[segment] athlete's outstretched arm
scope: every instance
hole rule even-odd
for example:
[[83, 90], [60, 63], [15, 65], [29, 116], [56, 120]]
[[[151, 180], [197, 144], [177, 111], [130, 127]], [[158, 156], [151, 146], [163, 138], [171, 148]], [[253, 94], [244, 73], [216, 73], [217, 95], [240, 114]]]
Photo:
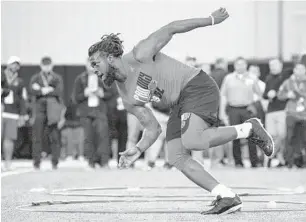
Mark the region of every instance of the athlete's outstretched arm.
[[174, 34], [187, 32], [197, 28], [204, 27], [211, 25], [218, 24], [222, 22], [230, 16], [228, 14], [225, 8], [221, 8], [213, 12], [210, 17], [204, 18], [195, 18], [191, 19], [181, 20], [174, 21], [164, 26], [150, 35], [145, 39], [139, 42], [134, 49], [134, 55], [137, 60], [141, 62], [148, 61], [152, 61], [153, 57], [169, 42]]
[[137, 144], [136, 146], [143, 152], [147, 150], [157, 139], [158, 137], [161, 133], [161, 127], [158, 121], [157, 121], [150, 108], [143, 106], [139, 106], [129, 105], [124, 103], [124, 105], [127, 110], [127, 111], [136, 116], [144, 128], [143, 134], [141, 139]]

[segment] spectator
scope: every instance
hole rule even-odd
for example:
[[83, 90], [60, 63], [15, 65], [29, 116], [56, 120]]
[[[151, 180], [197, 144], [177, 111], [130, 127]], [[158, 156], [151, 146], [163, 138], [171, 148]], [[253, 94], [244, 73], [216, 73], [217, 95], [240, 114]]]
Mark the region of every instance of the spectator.
[[195, 57], [191, 57], [187, 56], [185, 59], [185, 63], [190, 66], [195, 67], [197, 66], [197, 58]]
[[[222, 146], [217, 147], [219, 148], [209, 149], [209, 155], [211, 159], [211, 165], [212, 167], [219, 164], [220, 163], [223, 165], [225, 165], [227, 161], [226, 162], [226, 158], [231, 159], [232, 154], [231, 156], [230, 152], [232, 152], [232, 150], [231, 143], [227, 143]], [[215, 80], [220, 90], [223, 81], [225, 77], [228, 73], [228, 62], [223, 58], [219, 58], [215, 61], [214, 68], [211, 73], [211, 77]], [[225, 123], [221, 121], [219, 126], [225, 126]]]
[[214, 65], [214, 69], [212, 71], [211, 75], [213, 79], [214, 79], [220, 89], [223, 81], [223, 80], [228, 73], [228, 64], [226, 60], [222, 58], [218, 58], [220, 59], [217, 59]]
[[20, 68], [20, 59], [15, 56], [11, 56], [8, 61], [7, 67], [1, 75], [1, 86], [2, 90], [1, 99], [1, 104], [3, 105], [2, 120], [2, 136], [1, 140], [3, 140], [2, 144], [4, 149], [5, 165], [6, 170], [11, 170], [11, 162], [13, 154], [15, 144], [17, 137], [18, 127], [23, 126], [28, 118], [26, 114], [26, 108], [25, 103], [26, 97], [26, 90], [23, 81], [19, 76], [18, 72]]
[[288, 101], [286, 107], [286, 113], [287, 115], [286, 120], [287, 130], [286, 153], [287, 153], [286, 157], [289, 168], [292, 168], [294, 163], [298, 167], [303, 167], [303, 160], [302, 149], [306, 149], [306, 66], [301, 63], [295, 66], [293, 75], [282, 84], [278, 93], [278, 98], [282, 100]]
[[257, 79], [260, 90], [261, 93], [259, 94], [254, 94], [254, 101], [260, 101], [262, 98], [262, 96], [265, 90], [266, 84], [266, 83], [260, 80], [260, 78], [261, 74], [260, 69], [258, 65], [250, 65], [249, 69], [248, 71], [251, 76], [251, 78], [253, 78]]
[[107, 114], [107, 107], [106, 102], [112, 95], [111, 91], [104, 88], [102, 80], [94, 73], [89, 60], [87, 60], [86, 67], [86, 71], [77, 76], [74, 84], [73, 97], [74, 101], [78, 104], [78, 112], [81, 119], [81, 124], [84, 129], [85, 136], [84, 149], [84, 153], [88, 160], [90, 167], [95, 168], [96, 163], [103, 167], [107, 165], [110, 157], [109, 142], [109, 132]]
[[58, 164], [60, 155], [60, 133], [58, 127], [58, 123], [60, 119], [63, 108], [62, 98], [63, 86], [63, 82], [62, 77], [54, 72], [53, 69], [52, 59], [49, 57], [43, 57], [41, 61], [41, 71], [32, 77], [30, 83], [30, 91], [33, 96], [34, 102], [33, 112], [34, 118], [34, 122], [32, 130], [33, 139], [32, 152], [33, 159], [34, 163], [34, 168], [39, 170], [41, 161], [41, 154], [44, 142], [44, 137], [46, 134], [43, 132], [47, 132], [47, 136], [48, 143], [51, 149], [52, 159], [52, 165], [53, 169], [57, 169]]
[[[200, 64], [198, 62], [196, 57], [191, 57], [187, 56], [185, 60], [185, 64], [187, 64], [187, 65], [192, 67], [199, 68]], [[204, 163], [204, 151], [191, 151], [191, 153], [192, 157], [201, 163]]]
[[[259, 79], [261, 75], [260, 69], [259, 66], [255, 65], [251, 65], [249, 68], [249, 75], [253, 76], [251, 77], [257, 79], [259, 88], [260, 88], [260, 94], [254, 93], [254, 104], [249, 107], [249, 111], [253, 113], [253, 115], [260, 119], [262, 123], [265, 123], [265, 116], [268, 104], [266, 100], [264, 100], [262, 96], [265, 90], [266, 85], [265, 82], [264, 82]], [[262, 151], [260, 150], [259, 149], [259, 153], [261, 153], [260, 158], [259, 157], [261, 165], [265, 165], [264, 164], [266, 157]]]
[[305, 65], [306, 67], [306, 54], [303, 54], [301, 58], [301, 63]]
[[[235, 62], [234, 66], [235, 70], [234, 72], [227, 75], [224, 79], [221, 88], [220, 118], [227, 124], [236, 125], [242, 123], [248, 119], [252, 116], [248, 109], [248, 108], [254, 101], [254, 93], [260, 94], [261, 91], [258, 84], [258, 79], [250, 75], [247, 70], [247, 63], [245, 59], [240, 56]], [[240, 140], [233, 140], [233, 155], [235, 162], [236, 167], [244, 167], [242, 160]], [[250, 160], [252, 167], [257, 167], [258, 163], [258, 159], [256, 145], [250, 142], [249, 143], [249, 154]]]
[[259, 87], [259, 93], [254, 93], [254, 97], [253, 110], [249, 110], [258, 118], [261, 119], [262, 122], [265, 123], [265, 113], [263, 103], [263, 94], [265, 90], [266, 85], [265, 82], [264, 82], [259, 79], [261, 75], [259, 66], [255, 65], [251, 65], [249, 68], [249, 75], [250, 75], [252, 79], [256, 79], [257, 82]]
[[[164, 144], [166, 128], [166, 124], [168, 119], [168, 115], [160, 111], [154, 106], [156, 108], [153, 108], [152, 104], [151, 104], [147, 106], [151, 108], [154, 115], [160, 124], [163, 130], [163, 132], [155, 142], [145, 153], [145, 161], [147, 165], [147, 169], [151, 169], [155, 167], [155, 163]], [[129, 147], [134, 147], [139, 140], [140, 133], [143, 129], [143, 127], [135, 116], [131, 114], [128, 114], [128, 138], [127, 149], [131, 148]], [[168, 169], [171, 168], [170, 164], [168, 163], [167, 156], [167, 151], [165, 148], [165, 162], [164, 167]]]
[[291, 61], [293, 65], [294, 68], [296, 64], [300, 63], [301, 58], [299, 54], [295, 53], [296, 54], [292, 54], [291, 57]]
[[[277, 98], [277, 95], [280, 87], [287, 77], [283, 72], [283, 66], [282, 62], [278, 59], [273, 59], [269, 61], [269, 66], [270, 72], [266, 78], [266, 88], [263, 95], [263, 98], [269, 100], [268, 108], [266, 115], [266, 121], [265, 123], [267, 131], [270, 133], [274, 140], [277, 151], [277, 157], [279, 161], [278, 167], [281, 167], [285, 165], [285, 161], [283, 155], [285, 142], [286, 132], [286, 115], [284, 110], [286, 105], [286, 101], [282, 101]], [[269, 160], [267, 164], [269, 168], [272, 162]]]
[[211, 64], [207, 63], [201, 63], [203, 64], [199, 64], [195, 67], [200, 68], [206, 73], [209, 75], [211, 75]]
[[161, 149], [164, 148], [165, 154], [164, 158], [165, 162], [164, 164], [164, 168], [169, 169], [173, 167], [168, 163], [168, 153], [165, 142], [166, 136], [167, 123], [169, 118], [169, 109], [165, 107], [161, 107], [158, 103], [153, 103], [148, 105], [151, 109], [154, 115], [160, 124], [162, 129], [162, 132], [158, 138], [155, 142], [145, 153], [145, 159], [149, 170], [155, 167], [156, 161], [159, 156]]
[[119, 153], [124, 151], [126, 150], [127, 140], [127, 136], [128, 132], [127, 127], [128, 129], [127, 122], [127, 112], [124, 107], [123, 103], [122, 98], [118, 97], [118, 95], [117, 90], [115, 85], [112, 86], [112, 87], [116, 93], [113, 94], [115, 94], [114, 98], [109, 101], [111, 102], [108, 102], [108, 117], [110, 128], [110, 137], [112, 142], [111, 145], [113, 157], [113, 159], [118, 165], [119, 157]]
[[75, 159], [79, 158], [83, 161], [84, 153], [84, 131], [81, 125], [79, 116], [77, 114], [77, 107], [75, 103], [71, 99], [66, 109], [64, 110], [63, 117], [59, 123], [59, 127], [61, 130], [61, 137], [62, 145], [61, 154], [62, 158], [66, 158], [67, 156], [71, 156]]

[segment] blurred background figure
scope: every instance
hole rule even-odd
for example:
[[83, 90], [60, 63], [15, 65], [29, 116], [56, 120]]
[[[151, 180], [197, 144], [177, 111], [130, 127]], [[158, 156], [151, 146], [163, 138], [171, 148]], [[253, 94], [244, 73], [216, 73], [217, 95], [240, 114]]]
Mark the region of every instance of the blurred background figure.
[[296, 53], [292, 54], [291, 59], [291, 61], [294, 68], [295, 66], [296, 65], [301, 62], [301, 56], [299, 54]]
[[51, 159], [53, 169], [57, 169], [58, 164], [60, 155], [60, 133], [58, 128], [58, 124], [60, 120], [62, 112], [64, 107], [62, 98], [63, 88], [63, 81], [61, 76], [53, 71], [53, 66], [51, 58], [47, 56], [42, 58], [40, 66], [41, 67], [41, 71], [33, 76], [31, 79], [29, 88], [34, 100], [33, 105], [33, 112], [34, 122], [32, 130], [33, 139], [32, 152], [33, 159], [35, 168], [38, 169], [40, 168], [41, 158], [41, 154], [44, 143], [44, 138], [47, 137], [49, 148], [50, 146], [52, 157], [52, 161]]
[[164, 168], [169, 169], [173, 168], [172, 167], [169, 163], [168, 158], [168, 151], [167, 151], [165, 139], [166, 139], [167, 124], [169, 117], [169, 109], [166, 107], [162, 107], [161, 105], [154, 103], [150, 103], [149, 106], [160, 125], [162, 130], [162, 132], [158, 138], [155, 142], [145, 153], [145, 161], [147, 164], [147, 170], [149, 170], [155, 167], [156, 166], [156, 162], [159, 156], [162, 149], [164, 150]]
[[287, 139], [286, 146], [286, 158], [289, 168], [291, 168], [295, 165], [300, 168], [304, 167], [303, 152], [305, 153], [306, 143], [306, 67], [303, 63], [299, 63], [295, 65], [295, 66], [293, 75], [282, 84], [278, 93], [278, 98], [282, 100], [287, 100], [286, 111]]
[[254, 95], [254, 100], [253, 104], [254, 110], [254, 115], [262, 121], [262, 123], [265, 123], [265, 114], [263, 98], [263, 94], [265, 90], [266, 84], [261, 80], [260, 79], [261, 74], [259, 66], [255, 65], [251, 65], [248, 70], [250, 77], [256, 81], [258, 85], [259, 92], [255, 92]]
[[[228, 163], [232, 162], [232, 143], [227, 143], [217, 148], [209, 149], [209, 155], [211, 159], [211, 165], [212, 167], [219, 164], [225, 165]], [[220, 90], [222, 84], [225, 77], [228, 73], [228, 61], [223, 58], [217, 58], [215, 62], [211, 73], [211, 77], [215, 80]], [[220, 122], [220, 126], [225, 126], [225, 124], [221, 119]], [[219, 118], [220, 120], [220, 115]]]
[[211, 75], [211, 64], [207, 63], [201, 63], [203, 64], [199, 64], [198, 67], [199, 68], [200, 68], [206, 73], [209, 75]]
[[[263, 98], [269, 101], [268, 107], [266, 115], [266, 120], [265, 125], [267, 130], [271, 135], [274, 139], [276, 148], [277, 150], [276, 154], [279, 161], [278, 167], [281, 167], [285, 165], [285, 162], [283, 154], [285, 146], [286, 128], [286, 115], [284, 110], [286, 105], [286, 101], [282, 101], [278, 99], [277, 95], [279, 91], [280, 86], [288, 77], [284, 74], [283, 69], [283, 63], [278, 59], [273, 59], [269, 61], [269, 68], [270, 72], [266, 78], [266, 88], [264, 93]], [[265, 165], [270, 168], [271, 165], [271, 161], [266, 158]]]
[[185, 63], [189, 66], [196, 67], [197, 65], [197, 59], [198, 58], [194, 57], [187, 56], [185, 59]]
[[[202, 164], [204, 164], [204, 151], [191, 151], [191, 153], [192, 157]], [[188, 56], [185, 59], [185, 64], [187, 64], [189, 66], [199, 68], [200, 65], [199, 64], [196, 57], [192, 57]]]
[[[258, 65], [250, 65], [248, 70], [249, 74], [252, 79], [256, 79], [257, 82], [259, 87], [260, 93], [254, 93], [254, 101], [252, 105], [248, 107], [249, 111], [254, 115], [252, 116], [259, 118], [264, 125], [265, 121], [265, 116], [268, 104], [267, 100], [263, 99], [263, 94], [265, 90], [266, 84], [261, 80], [260, 79], [261, 75], [260, 68]], [[265, 157], [266, 157], [263, 152], [259, 149], [257, 149], [257, 152], [259, 156], [259, 161], [261, 165], [264, 165]]]
[[[247, 68], [247, 63], [245, 59], [240, 57], [236, 59], [234, 64], [235, 72], [228, 74], [224, 79], [221, 88], [220, 118], [224, 121], [225, 124], [237, 125], [242, 123], [255, 115], [249, 111], [249, 107], [253, 105], [254, 99], [255, 94], [261, 95], [261, 91], [258, 83], [258, 79], [253, 77], [254, 76], [249, 75]], [[242, 158], [240, 139], [233, 141], [233, 155], [236, 167], [244, 167], [244, 164]], [[254, 143], [248, 142], [249, 150], [249, 156], [252, 167], [257, 167], [259, 162], [256, 147]]]
[[70, 99], [69, 103], [64, 111], [62, 115], [62, 117], [58, 125], [58, 128], [61, 129], [61, 146], [62, 144], [61, 152], [61, 156], [64, 160], [65, 159], [70, 156], [74, 159], [78, 159], [83, 160], [84, 158], [84, 131], [82, 127], [80, 122], [80, 118], [77, 114], [77, 106], [74, 102], [73, 99]]
[[220, 90], [223, 81], [225, 77], [228, 73], [228, 62], [223, 58], [217, 58], [214, 65], [214, 69], [212, 71], [211, 75], [213, 79], [214, 79], [217, 84]]
[[18, 72], [20, 68], [20, 59], [15, 56], [11, 56], [8, 61], [6, 68], [1, 75], [1, 99], [2, 109], [1, 116], [2, 114], [1, 144], [3, 148], [4, 157], [5, 161], [4, 170], [11, 170], [11, 162], [13, 155], [15, 143], [17, 139], [18, 127], [23, 126], [28, 119], [25, 102], [27, 98], [27, 94], [25, 86], [23, 81]]
[[[143, 128], [141, 124], [135, 116], [129, 113], [127, 113], [127, 124], [128, 128], [127, 139], [127, 144], [126, 149], [128, 149], [131, 147], [135, 147], [140, 138], [140, 134], [142, 130], [143, 132]], [[131, 166], [134, 167], [134, 165]]]
[[109, 140], [109, 129], [107, 115], [107, 107], [106, 100], [110, 99], [112, 95], [111, 90], [106, 90], [101, 79], [99, 79], [92, 68], [89, 60], [87, 59], [85, 72], [78, 75], [76, 79], [74, 84], [73, 95], [74, 100], [78, 106], [78, 113], [80, 117], [81, 124], [84, 130], [84, 155], [88, 160], [90, 168], [95, 168], [96, 163], [102, 167], [107, 166], [110, 157]]
[[301, 59], [300, 63], [304, 64], [306, 67], [306, 54], [303, 54], [301, 58]]
[[[168, 116], [168, 112], [167, 108], [163, 107], [159, 107], [155, 104], [156, 105], [148, 104], [150, 105], [146, 105], [151, 109], [160, 125], [161, 125], [163, 131], [155, 142], [145, 153], [145, 165], [144, 169], [146, 170], [150, 170], [156, 166], [156, 161], [158, 158], [162, 148], [164, 148], [165, 153], [164, 160], [164, 168], [169, 169], [173, 167], [168, 163], [168, 152], [166, 148], [165, 147], [165, 136], [167, 124]], [[143, 131], [143, 127], [135, 116], [131, 114], [128, 114], [128, 136], [127, 149], [130, 147], [134, 147], [140, 139], [141, 135], [140, 133]]]
[[128, 129], [127, 118], [127, 112], [124, 107], [123, 103], [122, 98], [118, 96], [116, 85], [112, 85], [111, 90], [113, 91], [113, 95], [111, 99], [107, 101], [108, 107], [108, 120], [110, 128], [109, 132], [110, 134], [110, 146], [112, 150], [112, 158], [114, 166], [117, 166], [119, 159], [119, 152], [122, 152], [126, 150], [128, 135], [127, 137], [128, 132], [127, 127]]

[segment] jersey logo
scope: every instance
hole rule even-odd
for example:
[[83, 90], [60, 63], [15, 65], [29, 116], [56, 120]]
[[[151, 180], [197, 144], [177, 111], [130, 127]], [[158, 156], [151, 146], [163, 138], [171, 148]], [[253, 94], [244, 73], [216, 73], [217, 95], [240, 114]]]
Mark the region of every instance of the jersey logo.
[[164, 90], [159, 89], [157, 86], [157, 81], [152, 79], [152, 77], [144, 73], [140, 72], [137, 82], [136, 89], [134, 95], [134, 99], [144, 103], [151, 102], [160, 102], [162, 98], [164, 91]]

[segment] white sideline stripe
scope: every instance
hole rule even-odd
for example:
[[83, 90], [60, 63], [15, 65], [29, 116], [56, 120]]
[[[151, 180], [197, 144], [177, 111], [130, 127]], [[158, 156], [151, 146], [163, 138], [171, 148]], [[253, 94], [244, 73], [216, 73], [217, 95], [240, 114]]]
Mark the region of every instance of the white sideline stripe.
[[34, 169], [21, 169], [19, 170], [8, 171], [6, 172], [1, 172], [1, 178], [8, 176], [15, 175], [23, 174], [25, 173], [34, 172]]

